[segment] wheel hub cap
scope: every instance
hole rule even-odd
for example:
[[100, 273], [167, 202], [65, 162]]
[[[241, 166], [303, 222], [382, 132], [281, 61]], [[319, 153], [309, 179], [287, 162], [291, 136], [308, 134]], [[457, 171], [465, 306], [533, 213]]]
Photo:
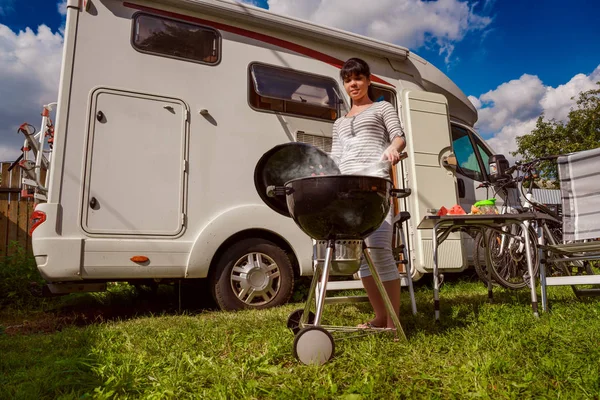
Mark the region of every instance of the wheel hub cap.
[[248, 280], [251, 286], [258, 290], [264, 290], [269, 282], [268, 274], [267, 276], [266, 272], [259, 268], [253, 268], [248, 274]]
[[278, 266], [272, 258], [265, 254], [257, 253], [250, 253], [240, 258], [235, 264], [231, 273], [231, 285], [234, 293], [238, 299], [248, 305], [257, 306], [265, 304], [271, 301], [278, 293], [280, 286], [280, 271]]

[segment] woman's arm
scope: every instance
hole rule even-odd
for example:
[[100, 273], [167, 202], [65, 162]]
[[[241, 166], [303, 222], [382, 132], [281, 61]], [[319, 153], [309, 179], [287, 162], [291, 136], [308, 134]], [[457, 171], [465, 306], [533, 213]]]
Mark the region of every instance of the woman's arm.
[[405, 136], [399, 116], [393, 106], [389, 103], [385, 102], [382, 108], [382, 115], [384, 124], [389, 135], [390, 144], [382, 155], [382, 160], [389, 160], [394, 165], [398, 163], [400, 159], [400, 154], [406, 146]]

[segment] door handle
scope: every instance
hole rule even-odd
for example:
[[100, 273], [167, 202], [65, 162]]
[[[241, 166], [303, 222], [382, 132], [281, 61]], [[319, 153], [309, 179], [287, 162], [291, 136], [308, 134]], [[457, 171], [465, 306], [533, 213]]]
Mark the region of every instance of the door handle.
[[464, 181], [460, 178], [457, 178], [458, 190], [459, 198], [464, 198], [466, 195], [466, 190]]
[[90, 200], [89, 204], [90, 208], [95, 209], [98, 203], [97, 199], [94, 197], [93, 196]]

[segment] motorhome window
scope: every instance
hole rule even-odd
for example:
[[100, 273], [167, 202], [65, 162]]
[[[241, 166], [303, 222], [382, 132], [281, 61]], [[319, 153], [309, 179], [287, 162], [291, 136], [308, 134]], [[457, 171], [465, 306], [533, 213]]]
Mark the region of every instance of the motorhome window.
[[139, 14], [134, 17], [134, 27], [132, 45], [141, 52], [161, 55], [208, 64], [215, 64], [219, 62], [220, 45], [219, 34], [214, 30], [196, 25], [150, 15]]
[[479, 181], [483, 181], [484, 177], [469, 134], [467, 130], [453, 124], [452, 128], [453, 150], [457, 160], [458, 168], [458, 172], [472, 179]]
[[490, 155], [484, 147], [483, 148], [477, 139], [476, 140], [476, 145], [477, 147], [486, 171], [489, 175], [489, 159]]
[[372, 92], [374, 96], [374, 101], [377, 102], [384, 100], [390, 103], [397, 109], [396, 96], [394, 92], [379, 86], [371, 85], [372, 89]]
[[250, 69], [250, 102], [253, 107], [259, 109], [321, 119], [334, 122], [340, 114], [343, 104], [340, 98], [337, 83], [332, 79], [291, 70], [257, 64], [253, 64]]

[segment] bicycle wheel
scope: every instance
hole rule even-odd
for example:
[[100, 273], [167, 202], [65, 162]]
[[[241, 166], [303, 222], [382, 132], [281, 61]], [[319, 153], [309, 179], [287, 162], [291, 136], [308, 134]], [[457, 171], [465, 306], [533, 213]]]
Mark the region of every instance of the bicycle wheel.
[[[488, 271], [485, 258], [485, 253], [484, 242], [482, 239], [483, 235], [479, 232], [475, 235], [474, 243], [473, 258], [474, 268], [476, 273], [478, 277], [484, 284], [487, 288], [488, 282]], [[497, 282], [493, 278], [493, 274], [491, 277], [491, 282], [493, 286], [499, 286]]]
[[[517, 240], [524, 237], [521, 225], [517, 224], [507, 225], [507, 234], [501, 234], [495, 231], [489, 235], [488, 246], [490, 261], [492, 267], [491, 272], [495, 280], [502, 286], [509, 289], [519, 289], [527, 287], [530, 281], [527, 263], [526, 252], [524, 240]], [[538, 274], [539, 270], [539, 265], [537, 239], [537, 233], [530, 227], [529, 232], [534, 276]]]

